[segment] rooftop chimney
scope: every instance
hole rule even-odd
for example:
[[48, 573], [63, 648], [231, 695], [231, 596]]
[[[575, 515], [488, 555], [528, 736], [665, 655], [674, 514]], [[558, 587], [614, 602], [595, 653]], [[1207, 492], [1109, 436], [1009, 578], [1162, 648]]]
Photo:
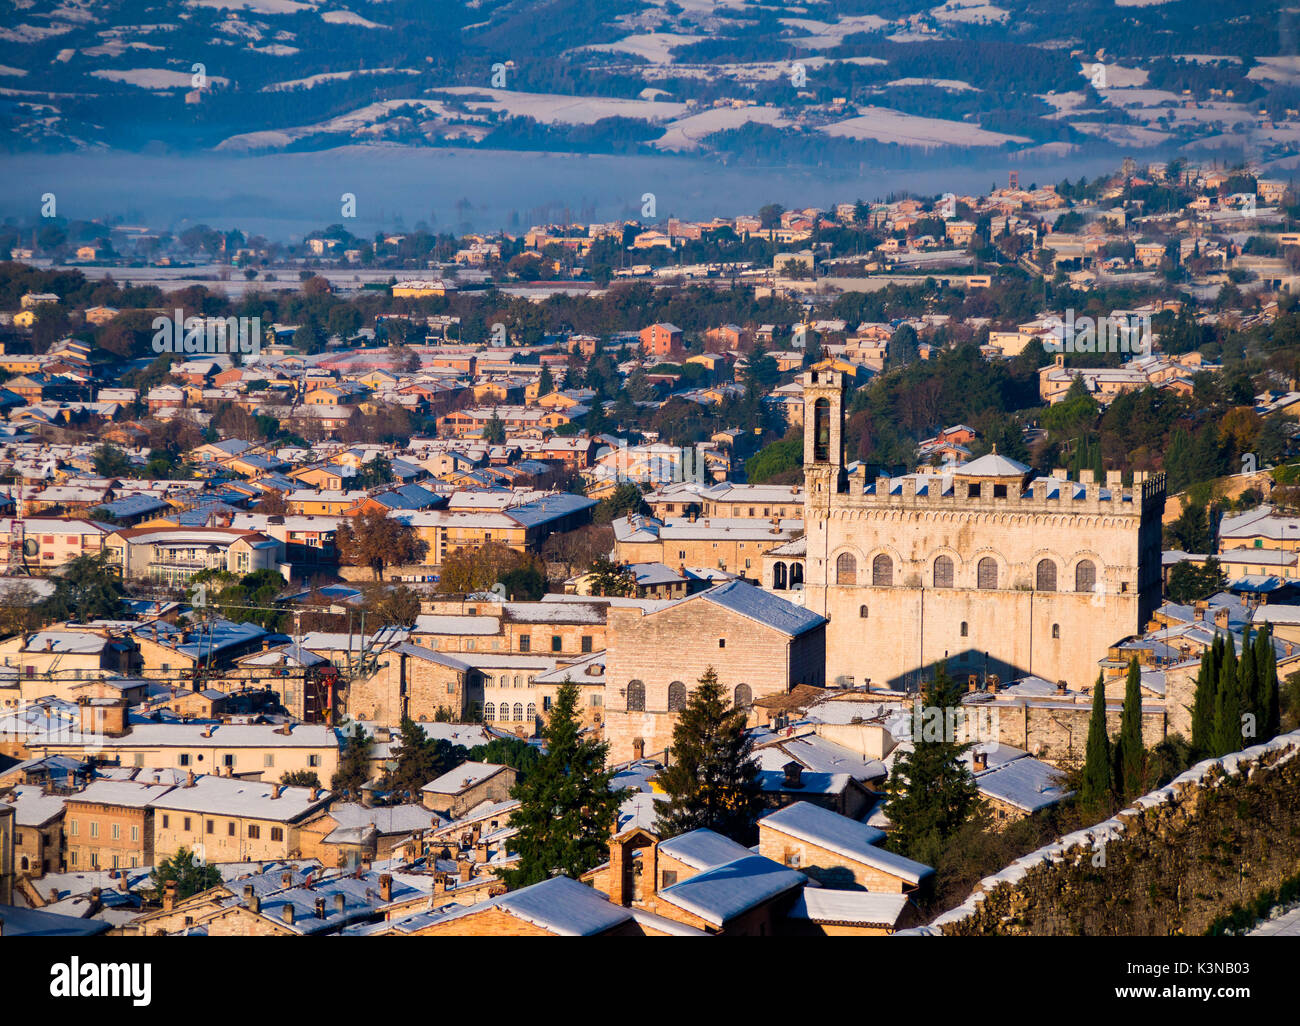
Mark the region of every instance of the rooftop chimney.
[[340, 891], [334, 895], [334, 903], [335, 911], [340, 914], [345, 911], [346, 897], [344, 893]]
[[973, 753], [973, 772], [981, 772], [987, 769], [987, 753], [977, 751]]
[[467, 860], [463, 860], [458, 863], [459, 882], [463, 883], [468, 883], [472, 877], [472, 864]]
[[169, 912], [173, 910], [175, 905], [177, 892], [177, 884], [175, 880], [165, 881], [163, 895], [163, 910]]
[[1058, 680], [1057, 685], [1057, 694], [1063, 696], [1067, 694], [1068, 690], [1068, 686], [1066, 680]]
[[801, 764], [793, 760], [782, 766], [784, 774], [784, 787], [797, 789], [802, 787], [802, 772], [803, 768]]
[[290, 903], [285, 903], [282, 907], [282, 919], [285, 924], [293, 925], [295, 921], [295, 907]]
[[292, 883], [292, 872], [284, 871], [281, 876], [281, 885], [286, 888], [290, 887]]
[[326, 902], [324, 897], [317, 897], [315, 901], [315, 914], [317, 919], [324, 919], [326, 916]]
[[256, 895], [256, 891], [254, 885], [250, 884], [246, 884], [243, 890], [244, 899], [247, 904], [250, 904]]
[[192, 769], [187, 771], [186, 781], [184, 786], [188, 788], [196, 786], [196, 776]]
[[388, 902], [392, 900], [392, 887], [393, 879], [390, 873], [380, 874], [379, 880], [381, 901]]

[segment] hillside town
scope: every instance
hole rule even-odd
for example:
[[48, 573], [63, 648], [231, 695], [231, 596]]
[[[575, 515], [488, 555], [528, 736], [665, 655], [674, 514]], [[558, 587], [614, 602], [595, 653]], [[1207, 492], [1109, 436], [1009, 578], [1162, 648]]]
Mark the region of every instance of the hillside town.
[[[1129, 161], [1103, 179], [1022, 186], [1016, 174], [984, 195], [913, 197], [686, 221], [539, 224], [512, 234], [384, 233], [362, 240], [336, 224], [290, 244], [202, 226], [178, 234], [100, 221], [0, 227], [10, 257], [0, 275], [0, 931], [7, 936], [880, 936], [931, 931], [1008, 864], [1247, 752], [1300, 741], [1300, 194], [1252, 168]], [[1201, 882], [1203, 926], [1248, 931], [1236, 867], [1230, 885]]]

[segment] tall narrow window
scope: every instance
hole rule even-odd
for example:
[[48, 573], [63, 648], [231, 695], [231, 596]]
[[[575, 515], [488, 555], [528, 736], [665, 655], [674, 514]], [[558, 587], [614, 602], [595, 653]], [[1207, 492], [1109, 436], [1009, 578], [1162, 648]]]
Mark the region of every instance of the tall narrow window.
[[1036, 588], [1040, 591], [1057, 591], [1057, 568], [1055, 562], [1050, 559], [1043, 559], [1037, 564], [1036, 577]]
[[836, 559], [836, 583], [840, 585], [857, 585], [856, 558], [850, 553], [842, 553]]
[[1093, 592], [1096, 582], [1096, 571], [1095, 564], [1088, 560], [1081, 560], [1076, 567], [1076, 573], [1075, 592]]
[[876, 587], [892, 587], [893, 581], [893, 566], [891, 558], [887, 555], [881, 554], [873, 558], [872, 569], [872, 584]]
[[773, 590], [785, 590], [787, 586], [787, 576], [786, 565], [781, 562], [774, 563], [773, 574]]
[[985, 590], [992, 590], [998, 587], [998, 569], [996, 560], [990, 557], [984, 557], [977, 563], [977, 588]]
[[645, 686], [643, 682], [639, 680], [631, 680], [627, 687], [627, 711], [644, 711], [645, 707]]
[[934, 588], [954, 588], [954, 564], [952, 558], [942, 554], [934, 561]]
[[830, 462], [830, 401], [825, 398], [818, 398], [814, 405], [814, 460], [821, 463]]
[[667, 703], [667, 711], [673, 712], [682, 710], [686, 704], [687, 693], [685, 684], [680, 681], [674, 681], [669, 685]]
[[748, 708], [752, 703], [752, 694], [751, 689], [747, 684], [741, 683], [736, 686], [734, 692], [734, 702], [735, 708], [740, 709]]

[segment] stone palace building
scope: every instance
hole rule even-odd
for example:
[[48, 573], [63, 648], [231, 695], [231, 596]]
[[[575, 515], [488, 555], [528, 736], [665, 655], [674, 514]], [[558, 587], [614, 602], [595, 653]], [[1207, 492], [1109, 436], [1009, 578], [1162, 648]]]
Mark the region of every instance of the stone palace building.
[[1110, 645], [1142, 630], [1161, 601], [1161, 520], [1164, 504], [1164, 475], [1136, 472], [1131, 487], [1123, 486], [1119, 472], [1108, 472], [1103, 483], [1086, 470], [1075, 483], [1060, 470], [1052, 477], [1036, 477], [1028, 466], [994, 453], [939, 474], [868, 478], [865, 466], [844, 464], [845, 383], [842, 375], [824, 363], [805, 372], [805, 537], [765, 557], [764, 584], [778, 594], [802, 580], [804, 608], [826, 617], [826, 683], [833, 686], [916, 687], [922, 671], [945, 659], [953, 675], [997, 675], [1003, 681], [1028, 674], [1090, 686]]

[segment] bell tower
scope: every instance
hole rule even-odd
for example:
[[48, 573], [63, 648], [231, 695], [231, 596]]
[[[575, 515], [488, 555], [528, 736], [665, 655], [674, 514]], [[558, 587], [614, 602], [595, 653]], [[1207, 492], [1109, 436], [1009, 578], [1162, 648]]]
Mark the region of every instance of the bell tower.
[[807, 502], [814, 505], [829, 505], [830, 495], [846, 490], [844, 466], [844, 382], [842, 373], [832, 369], [829, 360], [810, 367], [803, 379], [804, 413], [804, 471]]

